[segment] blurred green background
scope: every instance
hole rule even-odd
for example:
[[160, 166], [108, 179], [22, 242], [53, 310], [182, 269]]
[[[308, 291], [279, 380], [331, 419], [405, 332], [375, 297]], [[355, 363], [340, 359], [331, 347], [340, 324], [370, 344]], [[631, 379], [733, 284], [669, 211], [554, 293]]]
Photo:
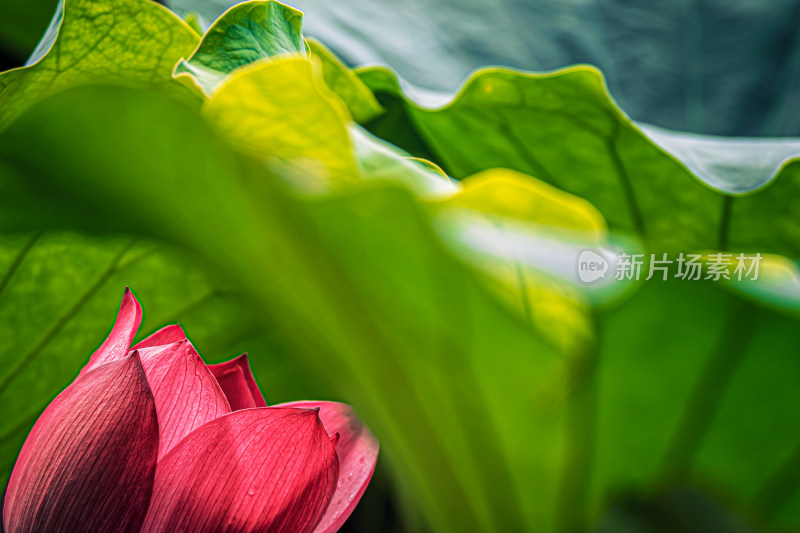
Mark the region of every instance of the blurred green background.
[[[109, 323], [122, 287], [131, 284], [145, 307], [143, 335], [168, 322], [180, 321], [201, 353], [211, 362], [248, 350], [269, 403], [310, 397], [353, 401], [388, 442], [374, 480], [344, 531], [426, 531], [426, 520], [448, 530], [508, 530], [503, 524], [532, 523], [551, 508], [558, 533], [726, 533], [796, 530], [800, 519], [800, 418], [797, 295], [792, 284], [766, 279], [761, 294], [733, 284], [647, 283], [621, 298], [587, 304], [590, 323], [554, 322], [547, 312], [559, 305], [584, 309], [585, 302], [554, 282], [533, 328], [486, 295], [483, 278], [437, 244], [416, 204], [395, 190], [379, 191], [311, 206], [259, 189], [285, 219], [266, 220], [279, 229], [252, 237], [208, 226], [184, 229], [184, 207], [131, 193], [131, 211], [114, 212], [129, 180], [151, 190], [186, 191], [186, 176], [210, 176], [235, 160], [192, 118], [155, 98], [97, 91], [46, 104], [0, 139], [5, 176], [27, 176], [41, 206], [5, 211], [4, 227], [43, 230], [39, 234], [0, 234], [0, 316], [4, 345], [0, 392], [6, 400], [0, 442], [3, 459], [12, 456], [56, 383], [65, 384]], [[799, 136], [800, 1], [494, 1], [329, 2], [297, 0], [306, 15], [306, 34], [317, 37], [351, 64], [386, 63], [415, 86], [406, 90], [424, 102], [442, 102], [474, 68], [489, 64], [545, 71], [584, 61], [600, 67], [620, 108], [638, 121], [690, 132], [740, 136]], [[788, 257], [789, 271], [800, 254], [793, 186], [756, 195], [722, 242], [717, 242], [716, 214], [720, 195], [686, 185], [676, 196], [695, 211], [660, 202], [670, 194], [649, 189], [645, 215], [658, 220], [656, 235], [642, 236], [646, 246], [683, 250], [729, 244]], [[450, 155], [443, 146], [455, 126], [404, 104], [390, 86], [377, 91], [377, 74], [371, 85], [389, 113], [365, 124], [368, 129], [417, 155], [428, 156], [457, 179], [495, 165], [537, 174], [534, 163], [517, 161], [480, 135], [483, 122], [463, 144], [477, 161]], [[548, 129], [528, 120], [522, 143], [545, 143], [543, 161], [584, 188], [615, 231], [636, 235], [620, 205], [601, 193], [607, 162], [582, 157], [581, 148], [547, 147]], [[0, 59], [4, 70], [24, 64], [47, 26], [56, 2], [4, 0], [0, 8]], [[250, 213], [236, 193], [221, 189], [186, 193], [188, 204], [204, 207], [229, 197], [231, 212]], [[217, 1], [175, 0], [171, 8], [196, 10], [209, 23], [228, 5]], [[296, 251], [302, 268], [287, 273], [259, 248]], [[656, 162], [637, 171], [641, 179], [653, 183], [684, 173]], [[59, 196], [98, 209], [73, 220], [59, 210]], [[747, 149], [753, 168], [772, 170], [758, 147]], [[552, 368], [562, 355], [559, 342], [569, 345], [567, 376]], [[625, 161], [644, 161], [652, 154], [636, 147]], [[191, 253], [162, 244], [162, 240], [184, 240]], [[104, 100], [108, 105], [80, 117], [77, 111]], [[359, 363], [367, 369], [364, 375], [340, 380]], [[799, 172], [791, 166], [780, 183], [794, 184]], [[516, 422], [535, 420], [534, 431], [517, 431]], [[209, 268], [199, 267], [214, 255], [226, 258]], [[340, 358], [330, 363], [305, 352]], [[107, 126], [109, 108], [120, 122]], [[74, 147], [93, 147], [87, 156]], [[346, 347], [337, 355], [334, 340]]]

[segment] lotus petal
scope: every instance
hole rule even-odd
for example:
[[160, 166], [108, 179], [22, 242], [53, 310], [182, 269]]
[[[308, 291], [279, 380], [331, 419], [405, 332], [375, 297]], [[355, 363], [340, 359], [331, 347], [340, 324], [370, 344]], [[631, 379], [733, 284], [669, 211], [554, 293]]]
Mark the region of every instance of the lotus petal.
[[111, 332], [101, 346], [93, 353], [88, 363], [81, 371], [82, 374], [107, 362], [125, 357], [129, 353], [131, 344], [141, 323], [142, 315], [141, 306], [132, 293], [130, 289], [126, 287], [116, 320]]
[[160, 461], [154, 485], [153, 496], [143, 530], [149, 533], [188, 531], [195, 533], [215, 533], [221, 531], [257, 531], [261, 533], [311, 533], [323, 515], [335, 490], [338, 476], [338, 462], [333, 445], [315, 410], [262, 408], [241, 410], [216, 419], [195, 430]]
[[231, 408], [220, 386], [190, 342], [186, 339], [169, 345], [140, 349], [144, 370], [154, 396], [160, 430], [159, 460], [193, 430], [214, 419], [231, 412]]
[[292, 408], [319, 408], [319, 416], [329, 434], [338, 435], [338, 441], [335, 445], [339, 463], [340, 474], [336, 491], [325, 514], [313, 533], [332, 533], [338, 531], [356, 507], [370, 481], [376, 465], [379, 449], [378, 441], [369, 430], [358, 418], [350, 405], [334, 402], [310, 401], [300, 401], [273, 406]]
[[24, 445], [10, 478], [4, 504], [4, 526], [8, 533], [68, 532], [85, 531], [138, 532], [150, 501], [156, 466], [159, 437], [154, 398], [149, 388], [137, 351], [128, 357], [110, 362], [81, 375], [48, 406], [34, 426]]
[[256, 382], [249, 364], [248, 356], [246, 353], [229, 361], [208, 366], [212, 373], [217, 379], [227, 397], [233, 411], [255, 407], [266, 407], [267, 403]]
[[187, 337], [180, 325], [175, 324], [166, 326], [158, 330], [135, 345], [132, 349], [138, 349], [159, 346], [166, 345], [181, 341]]

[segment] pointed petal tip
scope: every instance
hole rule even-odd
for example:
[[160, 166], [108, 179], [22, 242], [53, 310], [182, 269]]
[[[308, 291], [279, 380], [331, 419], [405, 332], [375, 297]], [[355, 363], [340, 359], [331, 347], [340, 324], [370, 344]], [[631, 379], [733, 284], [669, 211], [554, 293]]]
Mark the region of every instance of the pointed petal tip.
[[340, 436], [334, 447], [340, 466], [340, 475], [337, 489], [326, 512], [313, 533], [333, 533], [339, 530], [355, 508], [372, 478], [378, 459], [379, 445], [377, 440], [349, 405], [337, 402], [313, 401], [300, 401], [276, 405], [275, 407], [311, 408], [315, 407], [320, 409], [318, 415], [328, 433], [335, 433]]
[[139, 350], [134, 350], [121, 360], [122, 365], [138, 376], [142, 380], [144, 388], [146, 388], [152, 396], [152, 391], [146, 375], [146, 374]]
[[82, 373], [97, 367], [105, 363], [125, 357], [128, 353], [132, 342], [141, 323], [143, 313], [141, 305], [133, 294], [129, 287], [126, 287], [119, 308], [113, 327], [101, 346], [92, 354], [88, 363], [81, 371]]
[[141, 317], [142, 311], [141, 305], [140, 303], [130, 288], [127, 285], [124, 291], [122, 299], [120, 306], [120, 312], [128, 305], [134, 305], [136, 311]]
[[295, 408], [292, 410], [298, 411], [300, 416], [304, 418], [304, 419], [313, 420], [319, 419], [319, 408], [304, 409], [306, 408]]

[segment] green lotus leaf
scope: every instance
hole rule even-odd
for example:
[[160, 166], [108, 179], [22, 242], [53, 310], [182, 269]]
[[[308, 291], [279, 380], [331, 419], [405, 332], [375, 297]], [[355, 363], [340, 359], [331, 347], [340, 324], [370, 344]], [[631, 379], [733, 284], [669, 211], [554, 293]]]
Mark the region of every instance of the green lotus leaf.
[[306, 50], [302, 35], [302, 13], [288, 6], [274, 0], [269, 0], [264, 2], [244, 2], [234, 7], [217, 20], [206, 32], [197, 48], [188, 60], [182, 60], [175, 69], [175, 75], [185, 74], [191, 76], [207, 95], [211, 95], [226, 76], [236, 69], [254, 62], [289, 55], [307, 56]]
[[344, 101], [355, 121], [359, 123], [365, 123], [382, 114], [384, 110], [373, 94], [359, 78], [331, 51], [322, 43], [314, 39], [307, 39], [306, 42], [312, 56], [319, 58], [322, 63], [323, 75], [326, 85]]
[[[613, 231], [636, 235], [655, 251], [710, 249], [756, 250], [794, 257], [800, 257], [800, 236], [794, 190], [799, 186], [796, 159], [800, 152], [800, 139], [752, 140], [714, 138], [671, 132], [634, 123], [619, 109], [608, 93], [602, 76], [595, 68], [578, 66], [547, 74], [531, 74], [502, 69], [487, 69], [475, 74], [452, 100], [421, 103], [404, 93], [395, 75], [384, 68], [361, 69], [358, 74], [380, 98], [386, 97], [402, 109], [387, 113], [392, 126], [381, 126], [382, 117], [367, 127], [413, 153], [416, 145], [404, 142], [413, 137], [449, 175], [459, 179], [499, 165], [524, 172], [592, 202], [603, 214]], [[780, 228], [769, 222], [776, 216], [783, 216]], [[397, 112], [407, 116], [398, 127]]]
[[179, 59], [190, 54], [199, 41], [197, 35], [176, 16], [164, 7], [147, 0], [115, 0], [99, 2], [91, 0], [62, 0], [46, 34], [31, 58], [29, 65], [0, 74], [0, 129], [6, 127], [15, 117], [44, 97], [80, 84], [98, 82], [145, 86], [159, 86], [185, 98], [191, 97], [171, 80], [172, 69]]

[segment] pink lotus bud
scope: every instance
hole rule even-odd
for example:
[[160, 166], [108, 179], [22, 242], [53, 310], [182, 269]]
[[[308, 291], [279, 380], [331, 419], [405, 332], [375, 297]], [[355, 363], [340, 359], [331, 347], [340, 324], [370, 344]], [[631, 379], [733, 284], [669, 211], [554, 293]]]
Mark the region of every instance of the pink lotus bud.
[[48, 406], [28, 436], [12, 473], [4, 501], [3, 522], [6, 532], [115, 531], [169, 532], [266, 531], [294, 533], [331, 533], [338, 530], [353, 510], [369, 482], [377, 460], [378, 443], [347, 405], [330, 402], [304, 402], [268, 407], [250, 369], [246, 355], [218, 365], [206, 365], [178, 325], [167, 326], [131, 348], [142, 317], [141, 307], [131, 292], [126, 290], [114, 328], [75, 381]]

